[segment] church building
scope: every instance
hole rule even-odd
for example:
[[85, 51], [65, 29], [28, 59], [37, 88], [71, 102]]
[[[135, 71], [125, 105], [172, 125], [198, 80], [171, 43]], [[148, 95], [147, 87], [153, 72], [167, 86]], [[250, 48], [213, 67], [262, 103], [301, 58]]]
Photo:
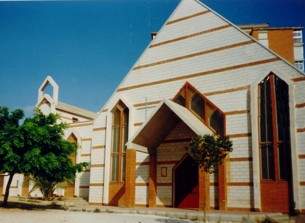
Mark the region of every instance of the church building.
[[[280, 212], [286, 213], [292, 210], [305, 211], [305, 83], [303, 45], [299, 37], [302, 33], [302, 27], [291, 27], [273, 28], [265, 24], [237, 26], [198, 0], [182, 0], [158, 32], [154, 34], [152, 40], [108, 100], [97, 113], [73, 106], [59, 101], [59, 86], [49, 75], [39, 88], [37, 107], [47, 114], [51, 112], [59, 114], [62, 121], [70, 124], [64, 135], [70, 140], [77, 143], [78, 148], [75, 162], [90, 162], [90, 169], [77, 175], [76, 182], [56, 192], [61, 195], [83, 197], [93, 204], [130, 207], [172, 207], [210, 210]], [[229, 137], [233, 144], [233, 150], [215, 174], [208, 174], [196, 165], [188, 153], [188, 145], [193, 136], [207, 134], [216, 134]], [[50, 85], [53, 89], [53, 93], [49, 94], [44, 90]], [[20, 192], [25, 189], [21, 185]]]

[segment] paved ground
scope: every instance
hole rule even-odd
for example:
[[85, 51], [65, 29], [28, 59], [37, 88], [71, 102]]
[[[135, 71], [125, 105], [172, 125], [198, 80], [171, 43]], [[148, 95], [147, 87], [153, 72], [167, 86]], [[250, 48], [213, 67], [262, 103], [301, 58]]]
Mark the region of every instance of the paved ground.
[[8, 209], [9, 210], [0, 209], [0, 223], [190, 223], [191, 221], [184, 220], [180, 220], [169, 218], [157, 216], [147, 215], [129, 214], [107, 213], [98, 213], [78, 212], [74, 212], [59, 210], [30, 210]]

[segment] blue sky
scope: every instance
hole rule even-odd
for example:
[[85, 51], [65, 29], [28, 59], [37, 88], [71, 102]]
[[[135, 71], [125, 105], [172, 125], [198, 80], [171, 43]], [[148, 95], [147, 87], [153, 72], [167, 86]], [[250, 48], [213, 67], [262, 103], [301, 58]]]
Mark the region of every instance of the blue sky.
[[[22, 108], [29, 114], [37, 100], [37, 89], [47, 74], [51, 74], [60, 86], [60, 100], [95, 111], [99, 109], [111, 94], [150, 41], [150, 32], [158, 30], [178, 3], [178, 0], [102, 0], [104, 1], [28, 2], [0, 2], [0, 106], [7, 106], [11, 108]], [[274, 26], [305, 26], [305, 0], [203, 0], [203, 2], [236, 24], [255, 23], [266, 22]]]

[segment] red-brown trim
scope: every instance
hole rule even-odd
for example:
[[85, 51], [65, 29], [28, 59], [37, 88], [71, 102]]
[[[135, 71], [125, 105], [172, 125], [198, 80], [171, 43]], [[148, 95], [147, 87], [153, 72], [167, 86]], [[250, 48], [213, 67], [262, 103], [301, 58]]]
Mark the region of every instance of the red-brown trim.
[[248, 90], [250, 89], [250, 85], [245, 85], [247, 86], [244, 86], [233, 88], [223, 90], [210, 92], [204, 93], [205, 96], [209, 96], [221, 94], [223, 94], [239, 91]]
[[[200, 76], [203, 76], [228, 71], [240, 69], [242, 68], [255, 66], [259, 65], [273, 62], [281, 60], [278, 58], [270, 58], [272, 59], [261, 60], [248, 63], [230, 66], [229, 67], [219, 68], [211, 70], [200, 72], [185, 75], [178, 77], [170, 78], [162, 80], [145, 83], [141, 84], [133, 85], [126, 87], [124, 87], [117, 89], [117, 92], [133, 89], [138, 88], [145, 87], [153, 85], [157, 85], [165, 83], [172, 82], [180, 80], [183, 80]], [[142, 103], [144, 106], [148, 104], [146, 103]]]
[[[213, 95], [229, 93], [239, 91], [247, 90], [249, 89], [249, 85], [245, 86], [243, 86], [236, 88], [232, 88], [219, 91], [208, 92], [204, 93], [199, 93], [204, 96], [209, 96]], [[226, 115], [235, 115], [248, 113], [251, 111], [249, 110], [238, 110], [234, 111], [229, 111], [223, 113]], [[143, 103], [137, 103], [132, 106], [136, 107], [145, 106], [145, 105], [150, 104], [158, 104], [162, 102], [163, 101], [157, 100], [159, 101], [154, 101]], [[150, 108], [154, 108], [157, 106], [151, 106], [149, 107], [145, 107], [139, 108], [136, 110], [140, 110]]]
[[230, 158], [230, 160], [229, 158], [230, 162], [237, 162], [250, 161], [248, 162], [252, 161], [252, 157], [238, 157], [234, 158]]
[[104, 149], [105, 147], [105, 145], [96, 145], [91, 147], [93, 148], [91, 149]]
[[157, 157], [156, 153], [152, 153], [151, 155], [150, 153], [150, 160], [149, 173], [149, 177], [148, 182], [149, 180], [148, 187], [148, 203], [149, 207], [154, 207], [156, 206], [157, 188]]
[[144, 68], [160, 65], [177, 61], [187, 59], [194, 57], [200, 56], [216, 52], [234, 48], [252, 44], [255, 41], [251, 40], [246, 41], [229, 45], [221, 47], [219, 47], [211, 49], [198, 52], [172, 58], [158, 61], [151, 63], [140, 65], [137, 66], [132, 69], [134, 70], [138, 70]]
[[278, 126], [277, 119], [278, 121], [277, 114], [277, 107], [276, 100], [277, 102], [276, 95], [275, 82], [275, 78], [274, 74], [271, 74], [269, 79], [270, 83], [270, 90], [271, 103], [272, 123], [272, 132], [273, 139], [272, 137], [273, 143], [273, 148], [274, 158], [273, 156], [274, 162], [275, 180], [278, 181], [279, 179], [280, 174], [279, 165], [279, 151], [278, 153], [279, 145]]
[[98, 128], [93, 128], [93, 131], [102, 131], [106, 130], [106, 127], [102, 127]]
[[135, 193], [136, 181], [135, 183], [136, 175], [136, 150], [132, 149], [127, 149], [126, 152], [126, 168], [125, 187], [125, 203], [126, 207], [134, 207], [135, 203]]
[[305, 107], [305, 103], [299, 103], [301, 104], [296, 104], [295, 107], [298, 108], [304, 108]]
[[80, 189], [89, 189], [90, 186], [88, 185], [86, 186], [79, 186]]
[[240, 133], [238, 134], [228, 134], [227, 137], [232, 138], [240, 138], [251, 137], [251, 133]]
[[80, 157], [86, 157], [91, 156], [91, 153], [85, 153], [80, 155], [82, 156]]
[[305, 77], [299, 77], [297, 78], [293, 78], [292, 81], [294, 82], [298, 82], [305, 81]]
[[200, 210], [204, 210], [206, 211], [210, 209], [210, 175], [206, 172], [205, 172], [203, 167], [199, 167], [198, 170], [198, 175], [199, 197], [199, 208]]
[[179, 41], [190, 38], [197, 36], [202, 35], [213, 32], [225, 29], [230, 27], [230, 25], [223, 25], [218, 27], [217, 27], [195, 33], [179, 37], [172, 39], [171, 39], [157, 43], [150, 45], [150, 49], [151, 48], [167, 44]]
[[305, 181], [301, 181], [300, 184], [301, 186], [305, 186]]
[[305, 132], [305, 128], [298, 128], [297, 131], [298, 133]]
[[305, 154], [301, 154], [297, 157], [300, 159], [305, 159]]
[[246, 114], [250, 113], [250, 110], [235, 110], [237, 111], [231, 111], [225, 112], [223, 113], [227, 116], [234, 115]]
[[139, 123], [134, 123], [134, 126], [140, 126], [144, 123], [142, 122], [137, 122]]
[[226, 160], [227, 160], [226, 158], [223, 163], [218, 166], [218, 189], [218, 198], [219, 196], [218, 202], [218, 206], [220, 210], [226, 210], [227, 206], [227, 173], [226, 175], [227, 170]]
[[136, 181], [135, 186], [148, 186], [149, 184], [145, 182], [139, 182], [137, 183]]
[[[220, 109], [203, 94], [200, 92], [187, 81], [182, 88], [181, 88], [173, 99], [174, 100], [183, 90], [185, 94], [185, 107], [190, 111], [201, 121], [214, 133], [216, 133], [214, 129], [210, 126], [206, 115], [203, 115], [203, 117], [201, 117], [197, 114], [191, 109], [191, 99], [192, 95], [197, 94], [203, 99], [205, 105], [204, 107], [207, 105], [214, 107], [214, 109], [221, 113], [223, 115], [224, 121], [223, 119], [224, 133], [223, 133], [224, 135], [226, 130], [225, 128], [226, 118], [222, 110]], [[203, 108], [204, 109], [205, 111], [205, 108]]]
[[228, 182], [227, 185], [230, 186], [247, 186], [252, 187], [253, 186], [253, 182]]
[[209, 10], [205, 10], [207, 11], [204, 11], [196, 13], [186, 16], [176, 19], [172, 20], [167, 22], [166, 25], [168, 25], [179, 22], [185, 20], [190, 19], [194, 17], [200, 16], [211, 12]]

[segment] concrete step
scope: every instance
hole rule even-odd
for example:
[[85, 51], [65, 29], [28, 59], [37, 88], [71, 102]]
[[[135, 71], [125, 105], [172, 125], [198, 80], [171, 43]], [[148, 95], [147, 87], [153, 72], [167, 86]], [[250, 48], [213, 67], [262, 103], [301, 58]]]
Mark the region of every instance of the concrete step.
[[68, 211], [77, 211], [98, 212], [102, 212], [128, 214], [134, 214], [149, 215], [162, 216], [177, 219], [186, 220], [190, 220], [195, 222], [224, 223], [254, 223], [261, 222], [267, 218], [274, 219], [270, 222], [286, 223], [290, 223], [287, 215], [278, 214], [270, 213], [257, 213], [251, 212], [247, 213], [239, 212], [241, 213], [219, 212], [208, 212], [184, 210], [179, 209], [161, 208], [157, 209], [153, 208], [130, 208], [108, 207], [100, 207], [88, 206], [86, 207], [72, 207], [68, 208]]

